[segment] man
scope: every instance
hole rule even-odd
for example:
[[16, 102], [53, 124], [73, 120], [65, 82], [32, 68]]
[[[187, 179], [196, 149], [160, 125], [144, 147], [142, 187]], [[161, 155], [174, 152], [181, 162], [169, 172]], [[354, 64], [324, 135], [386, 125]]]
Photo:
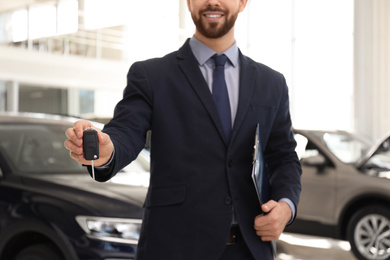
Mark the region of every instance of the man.
[[[301, 168], [294, 150], [296, 144], [292, 136], [287, 86], [282, 75], [242, 55], [235, 44], [234, 25], [238, 14], [244, 10], [248, 0], [186, 0], [197, 31], [178, 51], [161, 58], [134, 63], [129, 70], [126, 88], [121, 101], [117, 104], [113, 118], [99, 134], [100, 157], [95, 163], [96, 180], [105, 182], [134, 159], [145, 145], [146, 132], [152, 129], [151, 146], [151, 171], [150, 184], [144, 206], [145, 212], [136, 259], [202, 260], [229, 259], [273, 259], [271, 241], [278, 239], [285, 226], [293, 221], [301, 189], [300, 179]], [[251, 177], [253, 148], [256, 126], [260, 123], [260, 137], [270, 177], [270, 200], [260, 207]], [[68, 139], [64, 146], [71, 151], [71, 157], [83, 164], [91, 164], [83, 158], [82, 141], [83, 130], [92, 126], [88, 121], [78, 121], [66, 133]], [[228, 108], [219, 110], [219, 100], [214, 100], [214, 81], [228, 89]], [[228, 60], [222, 67], [224, 80], [213, 78], [217, 66], [213, 59], [215, 53], [227, 56]], [[223, 115], [226, 110], [231, 117]]]

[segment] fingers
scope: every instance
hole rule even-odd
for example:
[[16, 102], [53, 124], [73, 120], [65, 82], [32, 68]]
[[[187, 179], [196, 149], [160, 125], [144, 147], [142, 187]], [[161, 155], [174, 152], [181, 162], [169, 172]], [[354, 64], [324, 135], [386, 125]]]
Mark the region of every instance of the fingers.
[[256, 230], [256, 234], [260, 237], [262, 241], [270, 241], [278, 239], [283, 231], [286, 225], [286, 219], [291, 216], [291, 210], [289, 213], [288, 210], [290, 210], [284, 207], [286, 206], [281, 204], [285, 202], [277, 202], [272, 200], [262, 205], [263, 212], [267, 213], [266, 215], [262, 214], [257, 216], [254, 221], [254, 229]]
[[83, 132], [88, 128], [95, 128], [93, 129], [97, 130], [92, 124], [91, 122], [85, 120], [81, 120], [76, 122], [75, 122], [73, 126], [75, 132], [77, 137], [81, 139], [83, 135]]
[[90, 127], [94, 128], [94, 127], [89, 121], [81, 120], [74, 123], [73, 128], [68, 128], [65, 133], [66, 137], [67, 135], [68, 140], [72, 141], [75, 145], [80, 146], [82, 146], [82, 139], [84, 130]]
[[[84, 159], [83, 152], [82, 143], [83, 145], [83, 141], [82, 139], [84, 130], [90, 127], [95, 128], [89, 121], [82, 120], [75, 122], [72, 128], [68, 128], [65, 133], [68, 139], [64, 142], [64, 147], [70, 151], [70, 157], [79, 162], [83, 164], [91, 165], [91, 162]], [[96, 131], [100, 132], [99, 130]]]
[[[78, 154], [82, 154], [82, 139], [77, 137], [77, 136], [76, 132], [74, 128], [68, 128], [65, 133], [66, 137], [68, 138], [65, 142], [64, 144], [65, 148], [69, 150], [71, 153]], [[72, 158], [74, 158], [73, 156]]]
[[81, 120], [74, 123], [73, 128], [68, 128], [65, 133], [68, 139], [64, 143], [65, 148], [70, 151], [70, 157], [79, 162], [86, 165], [91, 165], [91, 161], [85, 160], [83, 150], [83, 135], [84, 131], [88, 128], [93, 128], [98, 132], [98, 136], [100, 157], [99, 159], [94, 161], [94, 166], [100, 166], [106, 164], [112, 156], [114, 148], [113, 149], [113, 144], [109, 136], [98, 129], [90, 122], [85, 120]]

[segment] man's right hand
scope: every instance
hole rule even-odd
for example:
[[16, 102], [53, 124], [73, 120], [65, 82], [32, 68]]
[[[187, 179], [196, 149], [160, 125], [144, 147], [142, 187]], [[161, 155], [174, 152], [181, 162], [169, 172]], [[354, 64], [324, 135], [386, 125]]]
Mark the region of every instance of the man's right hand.
[[98, 159], [94, 161], [94, 166], [101, 166], [107, 163], [110, 159], [113, 153], [114, 149], [113, 144], [109, 136], [101, 131], [95, 127], [89, 121], [81, 120], [74, 123], [73, 128], [68, 128], [65, 133], [68, 139], [64, 142], [64, 147], [70, 151], [70, 157], [79, 162], [86, 165], [91, 165], [91, 161], [85, 160], [84, 156], [83, 147], [83, 132], [88, 128], [92, 128], [98, 132], [99, 150], [100, 154]]

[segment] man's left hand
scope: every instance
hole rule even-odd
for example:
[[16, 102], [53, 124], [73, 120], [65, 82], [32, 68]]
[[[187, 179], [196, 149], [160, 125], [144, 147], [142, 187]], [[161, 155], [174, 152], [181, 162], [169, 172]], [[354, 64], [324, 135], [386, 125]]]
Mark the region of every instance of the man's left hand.
[[266, 203], [262, 205], [262, 210], [266, 215], [262, 214], [257, 216], [254, 221], [254, 227], [256, 231], [256, 234], [260, 237], [262, 241], [270, 241], [279, 239], [280, 236], [287, 224], [291, 220], [292, 212], [290, 206], [285, 202], [278, 202], [271, 200]]

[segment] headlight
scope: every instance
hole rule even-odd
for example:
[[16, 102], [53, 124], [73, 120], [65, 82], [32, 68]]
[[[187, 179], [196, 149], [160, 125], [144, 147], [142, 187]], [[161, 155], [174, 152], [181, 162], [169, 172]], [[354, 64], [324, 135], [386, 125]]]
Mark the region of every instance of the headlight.
[[98, 217], [88, 216], [76, 216], [76, 220], [81, 227], [87, 234], [88, 237], [102, 240], [112, 242], [124, 243], [137, 244], [139, 239], [142, 220], [140, 219], [133, 219], [111, 218]]

